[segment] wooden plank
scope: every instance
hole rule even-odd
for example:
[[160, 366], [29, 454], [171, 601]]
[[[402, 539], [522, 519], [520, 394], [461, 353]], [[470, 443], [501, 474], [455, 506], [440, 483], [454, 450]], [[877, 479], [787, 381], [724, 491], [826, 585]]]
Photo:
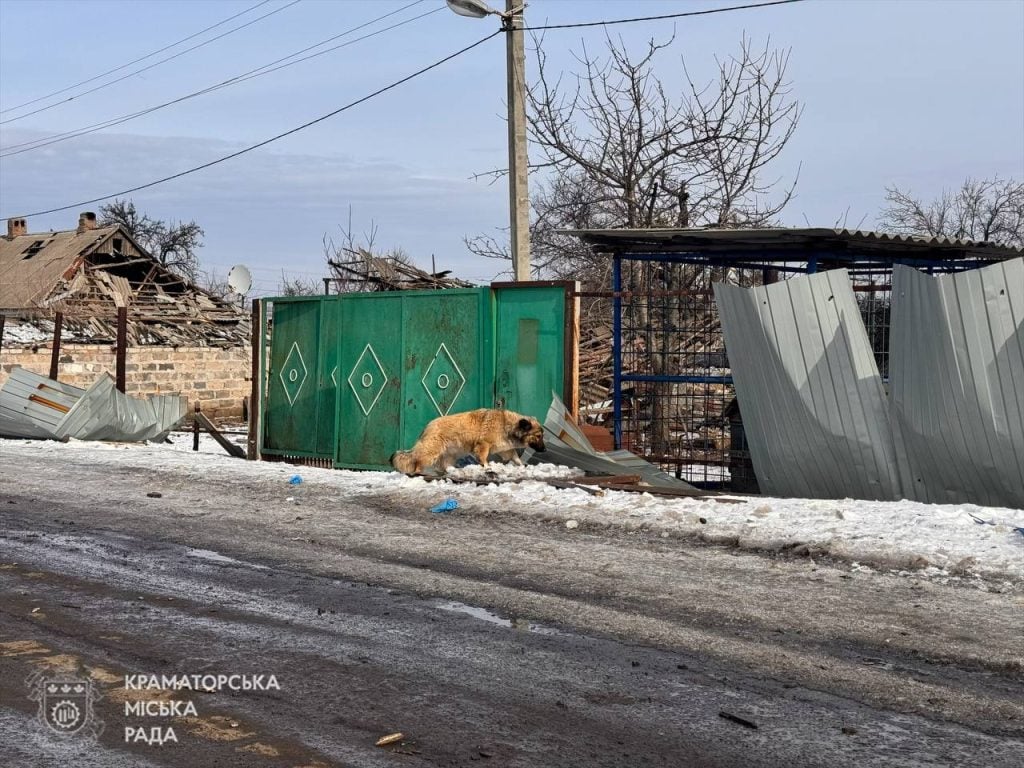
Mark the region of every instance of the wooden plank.
[[196, 411], [193, 416], [196, 422], [206, 431], [226, 450], [228, 454], [234, 457], [244, 459], [246, 458], [246, 454], [241, 447], [231, 442], [225, 437], [220, 432], [212, 423], [205, 414], [200, 411]]
[[578, 483], [590, 485], [609, 484], [638, 484], [643, 478], [639, 475], [621, 475], [613, 476], [609, 475], [607, 476], [579, 477], [573, 480]]

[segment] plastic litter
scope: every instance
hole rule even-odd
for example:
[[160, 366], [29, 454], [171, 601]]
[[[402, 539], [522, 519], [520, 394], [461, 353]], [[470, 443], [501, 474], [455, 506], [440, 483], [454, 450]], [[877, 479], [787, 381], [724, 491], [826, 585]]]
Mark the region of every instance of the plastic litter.
[[300, 475], [296, 474], [291, 477], [288, 481], [290, 485], [300, 485], [303, 481]]
[[459, 508], [459, 504], [457, 500], [453, 498], [449, 498], [429, 509], [431, 512], [437, 514], [444, 514]]
[[[972, 513], [967, 514], [972, 518], [974, 522], [980, 525], [987, 525], [996, 526], [997, 522], [986, 520]], [[1024, 527], [1011, 527], [1011, 530], [1019, 534], [1024, 538]]]

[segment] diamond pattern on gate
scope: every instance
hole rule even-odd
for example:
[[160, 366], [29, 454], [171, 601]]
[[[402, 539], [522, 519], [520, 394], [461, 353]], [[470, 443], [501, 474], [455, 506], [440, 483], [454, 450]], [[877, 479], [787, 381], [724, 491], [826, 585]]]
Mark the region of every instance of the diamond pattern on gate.
[[308, 371], [297, 342], [293, 342], [279, 375], [290, 406], [293, 405], [302, 387], [308, 376]]
[[386, 387], [387, 381], [387, 374], [384, 368], [371, 345], [367, 344], [357, 360], [347, 379], [349, 385], [364, 415], [368, 416]]
[[434, 358], [424, 374], [421, 382], [431, 400], [441, 416], [447, 415], [456, 401], [465, 385], [466, 379], [458, 365], [444, 343], [442, 343], [435, 354]]

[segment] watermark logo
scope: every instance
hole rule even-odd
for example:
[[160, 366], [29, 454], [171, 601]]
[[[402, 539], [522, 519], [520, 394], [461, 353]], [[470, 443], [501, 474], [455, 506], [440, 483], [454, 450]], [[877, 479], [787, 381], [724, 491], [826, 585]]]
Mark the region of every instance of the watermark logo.
[[94, 704], [101, 696], [91, 680], [65, 674], [55, 677], [47, 676], [46, 672], [36, 671], [26, 681], [30, 689], [29, 699], [39, 703], [38, 717], [53, 731], [63, 736], [78, 735], [98, 737], [103, 728], [103, 723], [95, 715]]

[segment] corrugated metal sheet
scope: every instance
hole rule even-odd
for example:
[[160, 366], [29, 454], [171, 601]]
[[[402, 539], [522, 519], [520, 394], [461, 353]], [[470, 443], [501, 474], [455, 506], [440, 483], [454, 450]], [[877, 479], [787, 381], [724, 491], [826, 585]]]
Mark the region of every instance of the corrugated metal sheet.
[[718, 284], [714, 286], [731, 367], [760, 491], [773, 495], [825, 498], [899, 499], [900, 484], [884, 389], [846, 270], [835, 270], [750, 289]]
[[639, 475], [646, 486], [690, 490], [697, 494], [702, 493], [699, 489], [675, 477], [643, 459], [627, 451], [600, 452], [595, 449], [585, 435], [576, 425], [571, 414], [559, 397], [552, 391], [552, 401], [544, 422], [546, 452], [538, 455], [528, 448], [523, 455], [524, 461], [537, 461], [574, 467], [596, 474], [620, 475], [624, 474]]
[[85, 393], [57, 426], [56, 431], [57, 438], [71, 437], [82, 440], [130, 441], [162, 440], [170, 430], [176, 426], [185, 418], [187, 411], [187, 399], [179, 395], [165, 395], [151, 396], [144, 399], [127, 396], [116, 389], [115, 381], [108, 373], [100, 377]]
[[809, 256], [829, 256], [825, 251], [848, 252], [887, 252], [891, 255], [934, 259], [957, 258], [968, 255], [980, 258], [1011, 258], [1023, 252], [1021, 248], [997, 245], [993, 243], [938, 237], [909, 236], [868, 231], [826, 228], [690, 228], [686, 229], [654, 228], [648, 229], [608, 229], [558, 230], [559, 234], [574, 235], [591, 244], [623, 251], [649, 251], [688, 252], [790, 250], [801, 252], [793, 259], [803, 261]]
[[14, 367], [0, 392], [0, 435], [4, 436], [43, 439], [55, 439], [57, 426], [85, 392], [85, 390], [50, 380], [20, 367]]
[[63, 440], [69, 437], [84, 440], [140, 441], [161, 439], [184, 419], [187, 412], [187, 399], [179, 395], [152, 396], [145, 399], [130, 397], [116, 390], [113, 378], [105, 373], [87, 390], [59, 383], [16, 366], [0, 391], [0, 436]]
[[894, 268], [890, 352], [891, 404], [896, 437], [905, 452], [904, 489], [908, 497], [930, 502], [973, 503], [1024, 508], [1024, 259], [1016, 259], [964, 273], [931, 277], [899, 264]]

